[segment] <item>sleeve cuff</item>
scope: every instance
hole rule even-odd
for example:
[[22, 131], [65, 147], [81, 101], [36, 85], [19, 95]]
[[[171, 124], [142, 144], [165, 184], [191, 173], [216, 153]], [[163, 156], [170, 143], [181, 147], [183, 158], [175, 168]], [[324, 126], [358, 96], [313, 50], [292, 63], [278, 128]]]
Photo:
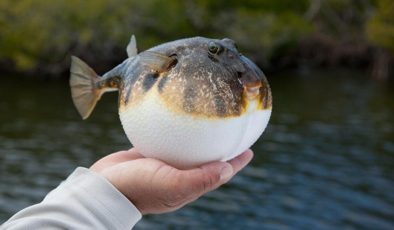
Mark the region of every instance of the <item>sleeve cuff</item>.
[[[85, 203], [85, 206], [95, 214], [96, 218], [100, 218], [104, 222], [108, 222], [108, 224], [117, 226], [121, 229], [130, 229], [143, 217], [137, 208], [120, 192], [107, 180], [101, 175], [82, 167], [78, 167], [61, 185], [61, 186], [73, 191], [81, 196], [81, 200]], [[48, 194], [45, 200], [50, 200], [54, 194]], [[57, 196], [53, 196], [54, 200]]]

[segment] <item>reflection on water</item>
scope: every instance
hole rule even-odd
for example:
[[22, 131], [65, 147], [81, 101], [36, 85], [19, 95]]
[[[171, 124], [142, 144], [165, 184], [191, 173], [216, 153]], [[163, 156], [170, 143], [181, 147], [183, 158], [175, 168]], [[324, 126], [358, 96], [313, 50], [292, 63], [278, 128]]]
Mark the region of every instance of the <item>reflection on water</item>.
[[[274, 109], [272, 119], [263, 137], [253, 146], [255, 157], [251, 164], [227, 185], [207, 195], [177, 212], [163, 215], [147, 216], [137, 225], [136, 229], [158, 229], [171, 228], [270, 229], [394, 229], [394, 84], [373, 82], [358, 72], [334, 71], [330, 72], [316, 72], [304, 75], [287, 74], [270, 78], [274, 99]], [[81, 121], [72, 105], [66, 82], [39, 82], [11, 80], [2, 82], [0, 89], [0, 224], [21, 208], [39, 201], [77, 166], [88, 166], [106, 154], [117, 150], [129, 148], [129, 144], [123, 133], [116, 111], [116, 95], [105, 96], [89, 120]]]

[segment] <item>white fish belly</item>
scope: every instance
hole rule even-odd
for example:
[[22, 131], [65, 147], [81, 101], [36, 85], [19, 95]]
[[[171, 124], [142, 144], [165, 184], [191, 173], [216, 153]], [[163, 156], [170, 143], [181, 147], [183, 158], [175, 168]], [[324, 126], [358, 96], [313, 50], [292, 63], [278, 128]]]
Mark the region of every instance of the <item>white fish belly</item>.
[[185, 114], [179, 114], [169, 110], [161, 100], [156, 90], [152, 90], [139, 104], [123, 108], [119, 113], [124, 130], [128, 138], [135, 148], [144, 156], [159, 159], [173, 166], [180, 168], [188, 168], [212, 161], [225, 161], [234, 158], [255, 143], [265, 129], [268, 123], [271, 114], [271, 110], [255, 110], [254, 105], [249, 105], [249, 111], [239, 117], [218, 119], [203, 118]]

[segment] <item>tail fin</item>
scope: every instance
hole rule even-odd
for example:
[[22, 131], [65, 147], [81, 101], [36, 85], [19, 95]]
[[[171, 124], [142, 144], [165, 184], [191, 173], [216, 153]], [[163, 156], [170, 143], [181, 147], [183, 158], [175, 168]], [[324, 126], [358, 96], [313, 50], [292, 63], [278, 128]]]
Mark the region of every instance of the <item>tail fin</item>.
[[100, 98], [102, 93], [102, 89], [100, 89], [96, 86], [96, 82], [99, 80], [99, 76], [85, 63], [80, 59], [74, 56], [71, 57], [70, 79], [70, 83], [72, 98], [75, 105], [79, 113], [82, 117], [84, 119], [88, 118], [95, 106], [97, 102]]

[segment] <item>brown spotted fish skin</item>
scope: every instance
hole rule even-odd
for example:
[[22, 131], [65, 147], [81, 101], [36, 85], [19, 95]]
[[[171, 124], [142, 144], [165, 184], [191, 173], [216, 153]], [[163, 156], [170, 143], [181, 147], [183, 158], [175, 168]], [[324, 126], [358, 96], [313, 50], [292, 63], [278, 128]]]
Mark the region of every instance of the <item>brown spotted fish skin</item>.
[[[118, 86], [120, 93], [119, 107], [120, 111], [131, 106], [135, 106], [143, 100], [145, 96], [154, 91], [158, 92], [162, 101], [171, 111], [205, 118], [219, 118], [236, 117], [243, 114], [252, 100], [256, 101], [259, 109], [263, 110], [272, 108], [272, 98], [269, 85], [262, 71], [249, 60], [238, 52], [233, 41], [229, 39], [218, 40], [199, 37], [179, 40], [154, 47], [148, 50], [172, 57], [176, 60], [166, 71], [158, 72], [149, 68], [140, 61], [138, 55], [128, 59], [120, 66], [121, 81]], [[258, 85], [259, 95], [253, 99], [246, 97], [247, 85]], [[217, 54], [213, 54], [208, 51], [213, 42], [221, 49]]]

